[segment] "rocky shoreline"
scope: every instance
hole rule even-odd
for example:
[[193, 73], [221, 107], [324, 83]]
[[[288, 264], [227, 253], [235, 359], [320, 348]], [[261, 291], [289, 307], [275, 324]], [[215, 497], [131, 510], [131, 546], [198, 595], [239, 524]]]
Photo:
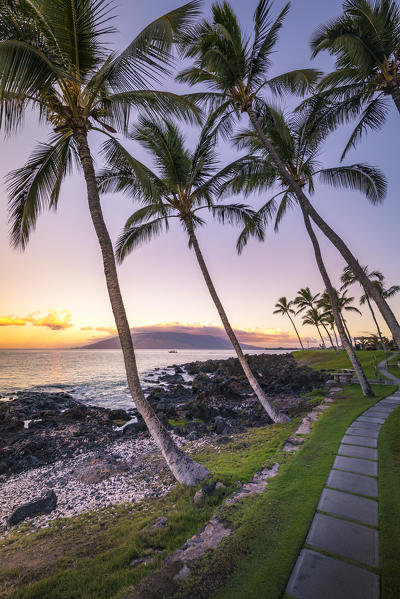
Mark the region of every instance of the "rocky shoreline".
[[[37, 517], [35, 523], [40, 526], [57, 517], [74, 515], [87, 510], [163, 494], [171, 488], [173, 481], [146, 430], [144, 423], [136, 410], [116, 410], [84, 405], [66, 393], [41, 393], [26, 391], [0, 402], [0, 482], [2, 490], [0, 504], [1, 529], [5, 530], [5, 518], [10, 515], [10, 508], [28, 500], [35, 494], [55, 491], [59, 503], [50, 515]], [[234, 434], [244, 432], [247, 428], [269, 424], [270, 420], [257, 401], [235, 358], [190, 363], [155, 372], [150, 375], [152, 386], [147, 389], [147, 396], [161, 421], [170, 429], [178, 443], [188, 451], [195, 451], [205, 445], [214, 445], [219, 448]], [[306, 412], [308, 401], [302, 395], [325, 384], [326, 374], [298, 365], [291, 354], [277, 355], [260, 354], [248, 356], [252, 368], [274, 405], [291, 416]]]

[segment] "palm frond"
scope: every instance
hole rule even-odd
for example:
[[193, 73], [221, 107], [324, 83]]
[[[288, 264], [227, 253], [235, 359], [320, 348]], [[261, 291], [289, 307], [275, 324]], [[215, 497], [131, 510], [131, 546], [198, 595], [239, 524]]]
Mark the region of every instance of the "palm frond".
[[164, 228], [166, 231], [168, 227], [168, 219], [165, 217], [160, 217], [137, 226], [127, 226], [121, 234], [117, 241], [115, 253], [118, 261], [121, 263], [126, 257], [130, 253], [136, 248], [160, 235]]
[[369, 201], [374, 204], [382, 202], [386, 194], [387, 185], [385, 177], [381, 171], [375, 167], [363, 163], [327, 169], [323, 169], [319, 174], [321, 182], [329, 184], [340, 189], [345, 188], [359, 191], [364, 194]]
[[300, 69], [291, 71], [280, 75], [268, 80], [268, 87], [276, 94], [281, 95], [287, 93], [291, 93], [297, 95], [302, 96], [311, 91], [321, 76], [322, 72], [315, 69], [307, 68], [309, 69]]
[[353, 131], [342, 153], [341, 159], [342, 161], [351, 148], [355, 148], [357, 144], [369, 128], [375, 130], [381, 128], [385, 122], [388, 112], [388, 105], [386, 100], [380, 96], [378, 96], [367, 104], [357, 125]]
[[58, 201], [61, 183], [65, 176], [71, 171], [76, 154], [76, 150], [71, 135], [54, 136], [49, 143], [40, 143], [24, 166], [9, 173], [6, 178], [9, 197], [9, 216], [11, 241], [13, 245], [25, 249], [29, 239], [31, 231], [35, 229], [38, 217], [44, 208], [56, 208]]
[[172, 61], [171, 48], [176, 38], [177, 34], [187, 27], [198, 17], [200, 9], [200, 0], [193, 0], [178, 8], [165, 14], [151, 23], [141, 31], [122, 53], [115, 59], [108, 78], [108, 83], [115, 92], [130, 91], [134, 89], [139, 89], [144, 87], [148, 81], [157, 79], [161, 75], [169, 74]]

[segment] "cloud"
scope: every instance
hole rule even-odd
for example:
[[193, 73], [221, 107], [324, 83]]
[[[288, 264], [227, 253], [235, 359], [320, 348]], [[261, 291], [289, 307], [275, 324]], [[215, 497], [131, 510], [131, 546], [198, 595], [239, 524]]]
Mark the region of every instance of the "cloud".
[[82, 331], [92, 331], [105, 332], [111, 335], [116, 335], [118, 330], [114, 327], [104, 327], [100, 326], [98, 327], [86, 326], [79, 329]]
[[0, 326], [22, 326], [28, 323], [34, 326], [41, 327], [45, 327], [55, 331], [64, 330], [73, 326], [70, 311], [65, 309], [61, 309], [57, 310], [49, 310], [47, 314], [43, 316], [38, 312], [34, 312], [24, 317], [6, 316], [0, 316]]
[[7, 316], [0, 316], [0, 326], [22, 326], [26, 324], [26, 320], [22, 318], [16, 317], [15, 317], [11, 315]]
[[47, 315], [43, 316], [35, 316], [39, 313], [33, 313], [24, 318], [34, 326], [46, 327], [56, 331], [64, 330], [73, 326], [73, 324], [71, 321], [71, 314], [69, 310], [63, 309], [58, 310], [49, 310]]

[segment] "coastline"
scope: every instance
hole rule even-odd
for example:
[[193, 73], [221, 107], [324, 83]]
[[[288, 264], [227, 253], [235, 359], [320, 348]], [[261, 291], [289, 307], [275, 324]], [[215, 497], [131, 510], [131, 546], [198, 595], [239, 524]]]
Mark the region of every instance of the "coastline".
[[[65, 393], [36, 394], [18, 393], [12, 401], [0, 402], [0, 429], [8, 431], [0, 453], [0, 477], [2, 489], [0, 504], [0, 533], [3, 537], [9, 533], [5, 520], [10, 514], [12, 508], [52, 490], [57, 495], [57, 507], [49, 513], [26, 521], [34, 529], [45, 527], [54, 520], [110, 506], [136, 502], [148, 497], [159, 497], [169, 492], [175, 483], [135, 408], [128, 411], [86, 406]], [[223, 360], [198, 361], [154, 372], [155, 383], [148, 386], [147, 395], [161, 421], [169, 428], [177, 443], [190, 453], [207, 448], [223, 452], [223, 446], [251, 428], [270, 425], [270, 420], [260, 407], [240, 370], [236, 358]], [[261, 384], [268, 389], [270, 398], [278, 408], [292, 416], [297, 416], [307, 411], [310, 402], [303, 395], [325, 383], [325, 375], [297, 365], [290, 354], [259, 354], [252, 357]]]

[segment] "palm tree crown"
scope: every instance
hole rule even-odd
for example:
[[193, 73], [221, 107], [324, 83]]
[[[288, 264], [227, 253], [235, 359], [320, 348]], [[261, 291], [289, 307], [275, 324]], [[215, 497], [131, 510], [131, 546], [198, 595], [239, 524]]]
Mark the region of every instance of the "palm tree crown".
[[334, 127], [339, 123], [349, 120], [360, 114], [362, 115], [346, 146], [343, 155], [360, 140], [363, 133], [369, 128], [375, 129], [382, 127], [388, 112], [387, 98], [391, 97], [400, 113], [400, 10], [395, 0], [346, 0], [343, 4], [343, 14], [315, 32], [311, 44], [314, 56], [326, 49], [336, 60], [336, 70], [324, 77], [320, 83], [320, 89], [327, 103], [324, 109], [325, 118]]
[[[338, 189], [347, 189], [361, 191], [371, 203], [376, 204], [384, 199], [387, 187], [385, 177], [377, 168], [364, 163], [326, 168], [322, 168], [319, 158], [323, 144], [329, 132], [316, 118], [312, 111], [286, 117], [281, 111], [270, 107], [268, 117], [261, 121], [265, 136], [269, 138], [280, 158], [300, 187], [307, 188], [308, 193], [313, 195], [317, 181], [328, 184]], [[287, 210], [298, 203], [297, 195], [282, 179], [275, 163], [266, 151], [257, 134], [250, 128], [238, 133], [234, 138], [236, 146], [241, 149], [245, 148], [261, 158], [257, 161], [248, 164], [254, 168], [254, 172], [250, 171], [240, 190], [246, 194], [271, 188], [279, 181], [282, 189], [271, 198], [257, 213], [257, 218], [267, 224], [274, 214], [276, 232]], [[248, 229], [243, 231], [238, 241], [238, 250], [241, 252], [252, 232]], [[227, 182], [224, 188], [225, 194], [239, 191]]]
[[175, 124], [170, 121], [162, 121], [140, 116], [138, 123], [130, 133], [130, 137], [138, 142], [151, 152], [157, 168], [155, 172], [137, 160], [115, 139], [106, 140], [103, 149], [109, 166], [99, 174], [98, 179], [100, 189], [104, 192], [122, 191], [143, 205], [128, 220], [117, 245], [117, 255], [120, 260], [124, 259], [135, 247], [161, 233], [163, 229], [167, 230], [171, 219], [178, 219], [187, 231], [188, 223], [195, 228], [204, 225], [205, 221], [200, 217], [199, 212], [205, 209], [221, 223], [230, 223], [243, 224], [255, 213], [243, 204], [217, 204], [214, 200], [218, 197], [222, 185], [228, 181], [232, 184], [236, 176], [242, 176], [252, 162], [252, 157], [243, 157], [219, 170], [215, 147], [215, 135], [204, 129], [193, 152], [186, 147], [184, 137]]
[[251, 40], [244, 35], [233, 9], [228, 2], [214, 3], [212, 7], [212, 19], [207, 19], [187, 29], [187, 33], [181, 36], [180, 40], [183, 56], [194, 59], [194, 63], [179, 74], [178, 80], [192, 84], [206, 84], [208, 91], [193, 94], [194, 98], [209, 104], [212, 109], [217, 109], [213, 117], [219, 119], [219, 132], [226, 135], [230, 132], [235, 119], [240, 117], [241, 113], [254, 109], [258, 112], [265, 112], [266, 106], [263, 95], [267, 89], [274, 94], [289, 92], [302, 95], [313, 86], [320, 74], [316, 69], [294, 70], [268, 79], [272, 53], [285, 17], [289, 9], [288, 3], [275, 19], [272, 15], [272, 3], [267, 0], [261, 0], [255, 10], [253, 35]]
[[198, 15], [199, 1], [194, 0], [156, 20], [139, 33], [122, 53], [118, 54], [107, 49], [106, 36], [114, 31], [109, 0], [82, 0], [46, 2], [15, 0], [11, 2], [0, 0], [0, 125], [7, 134], [21, 127], [25, 113], [35, 107], [39, 118], [49, 124], [54, 130], [49, 142], [38, 146], [25, 166], [9, 176], [11, 234], [13, 243], [25, 247], [40, 212], [44, 207], [56, 208], [63, 178], [73, 167], [77, 156], [76, 133], [80, 131], [97, 130], [108, 133], [127, 129], [131, 111], [136, 108], [180, 116], [192, 121], [195, 117], [192, 103], [174, 94], [147, 89], [148, 84], [168, 72], [172, 59], [170, 51], [177, 30], [182, 28]]

